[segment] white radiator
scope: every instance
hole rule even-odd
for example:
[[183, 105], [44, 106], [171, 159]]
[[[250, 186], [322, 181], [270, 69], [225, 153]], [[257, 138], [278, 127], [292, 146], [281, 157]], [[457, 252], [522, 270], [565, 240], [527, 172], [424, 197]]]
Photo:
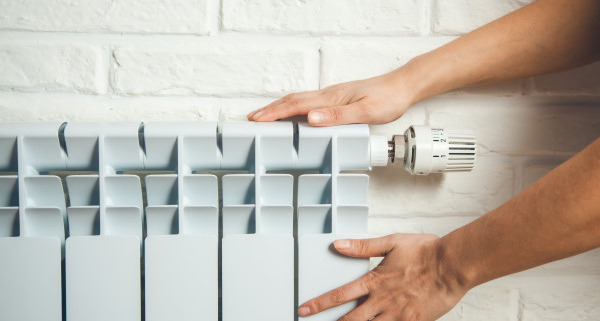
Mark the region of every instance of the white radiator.
[[[369, 169], [369, 130], [365, 124], [322, 128], [288, 122], [263, 123], [229, 122], [218, 128], [218, 123], [118, 123], [114, 124], [0, 123], [0, 320], [86, 320], [172, 320], [277, 321], [294, 320], [296, 305], [356, 278], [368, 271], [369, 260], [343, 257], [330, 248], [334, 239], [365, 237], [367, 230], [367, 175], [341, 173], [345, 170]], [[356, 305], [351, 303], [309, 318], [313, 320], [336, 320]]]

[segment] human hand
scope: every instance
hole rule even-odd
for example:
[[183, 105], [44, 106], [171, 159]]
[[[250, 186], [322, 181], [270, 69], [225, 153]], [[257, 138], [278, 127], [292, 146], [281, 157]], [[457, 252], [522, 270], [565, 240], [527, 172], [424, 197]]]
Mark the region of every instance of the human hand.
[[290, 94], [248, 114], [247, 119], [257, 121], [272, 121], [297, 115], [308, 115], [308, 122], [314, 126], [328, 126], [353, 123], [361, 123], [380, 124], [390, 122], [400, 117], [413, 102], [413, 91], [408, 88], [405, 73], [401, 68], [391, 73], [372, 78], [333, 85], [320, 90], [310, 91]]
[[335, 249], [345, 255], [355, 257], [385, 257], [377, 267], [360, 278], [311, 300], [301, 305], [298, 310], [299, 316], [308, 316], [362, 297], [367, 298], [362, 304], [338, 320], [341, 321], [389, 320], [434, 320], [442, 316], [454, 307], [469, 289], [464, 284], [464, 279], [445, 263], [440, 252], [439, 237], [432, 235], [406, 234], [395, 234], [383, 237], [363, 240], [338, 240], [334, 242]]

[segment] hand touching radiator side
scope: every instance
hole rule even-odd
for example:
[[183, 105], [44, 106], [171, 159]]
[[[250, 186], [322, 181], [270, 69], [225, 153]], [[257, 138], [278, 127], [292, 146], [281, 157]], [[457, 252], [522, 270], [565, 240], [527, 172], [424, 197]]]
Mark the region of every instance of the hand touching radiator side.
[[491, 280], [600, 247], [600, 156], [600, 138], [595, 142], [524, 191], [495, 210], [441, 238], [431, 235], [396, 234], [367, 240], [339, 240], [335, 242], [336, 249], [344, 255], [360, 257], [386, 257], [376, 268], [359, 279], [307, 302], [298, 309], [301, 316], [310, 315], [361, 297], [367, 297], [365, 302], [340, 320], [368, 320], [373, 317], [377, 320], [435, 320], [450, 310], [471, 288]]

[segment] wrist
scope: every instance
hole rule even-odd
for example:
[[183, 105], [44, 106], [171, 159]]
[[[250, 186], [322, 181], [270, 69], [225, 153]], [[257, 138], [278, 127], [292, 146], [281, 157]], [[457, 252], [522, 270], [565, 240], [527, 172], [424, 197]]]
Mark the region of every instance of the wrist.
[[400, 88], [402, 94], [408, 101], [409, 107], [421, 101], [438, 94], [433, 89], [435, 86], [431, 68], [427, 67], [427, 59], [426, 55], [422, 55], [413, 58], [404, 65], [388, 74], [391, 78], [395, 88]]
[[440, 279], [451, 292], [465, 293], [479, 284], [477, 282], [478, 276], [476, 265], [471, 264], [463, 257], [460, 254], [461, 249], [452, 245], [452, 235], [447, 235], [437, 240], [435, 246], [438, 274]]

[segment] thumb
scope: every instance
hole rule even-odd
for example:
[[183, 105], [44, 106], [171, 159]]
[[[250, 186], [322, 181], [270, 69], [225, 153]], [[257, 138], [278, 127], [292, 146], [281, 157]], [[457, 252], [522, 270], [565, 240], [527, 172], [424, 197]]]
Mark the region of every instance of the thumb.
[[359, 123], [368, 122], [368, 119], [366, 118], [362, 102], [358, 101], [347, 105], [335, 106], [317, 109], [313, 110], [308, 113], [308, 122], [313, 126], [329, 126], [354, 123]]
[[382, 257], [388, 254], [394, 247], [395, 243], [388, 235], [384, 237], [365, 239], [347, 239], [334, 241], [334, 245], [336, 249], [339, 252], [347, 256], [358, 257]]

